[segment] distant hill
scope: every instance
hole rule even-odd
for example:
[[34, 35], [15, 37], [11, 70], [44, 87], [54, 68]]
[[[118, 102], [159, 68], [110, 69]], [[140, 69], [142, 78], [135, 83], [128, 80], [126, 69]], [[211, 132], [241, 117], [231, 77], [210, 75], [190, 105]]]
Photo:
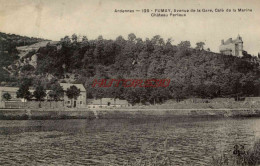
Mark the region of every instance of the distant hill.
[[30, 37], [23, 36], [12, 34], [8, 34], [1, 32], [0, 33], [0, 51], [6, 51], [10, 53], [16, 51], [15, 48], [21, 46], [25, 46], [29, 45], [43, 41], [47, 41], [46, 39]]

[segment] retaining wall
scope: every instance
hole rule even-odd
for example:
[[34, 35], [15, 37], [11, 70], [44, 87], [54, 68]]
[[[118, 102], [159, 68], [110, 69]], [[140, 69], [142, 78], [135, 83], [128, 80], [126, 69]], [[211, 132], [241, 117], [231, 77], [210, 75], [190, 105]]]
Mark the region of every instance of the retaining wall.
[[68, 110], [51, 110], [21, 109], [0, 109], [0, 119], [6, 120], [11, 119], [115, 119], [138, 118], [158, 118], [193, 117], [215, 117], [219, 118], [232, 117], [260, 117], [260, 109], [121, 109], [115, 110], [107, 109], [91, 110], [87, 109], [73, 110], [74, 109]]

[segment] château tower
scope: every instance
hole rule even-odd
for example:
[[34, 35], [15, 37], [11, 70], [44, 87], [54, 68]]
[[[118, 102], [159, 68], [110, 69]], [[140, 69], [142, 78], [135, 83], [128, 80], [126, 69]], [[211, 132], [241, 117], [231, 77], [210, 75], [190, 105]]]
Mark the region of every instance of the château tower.
[[227, 55], [239, 56], [240, 58], [243, 54], [242, 55], [243, 49], [243, 45], [242, 36], [241, 38], [239, 34], [235, 40], [232, 40], [232, 38], [230, 38], [224, 42], [224, 40], [221, 41], [221, 44], [219, 48], [220, 49], [220, 53]]

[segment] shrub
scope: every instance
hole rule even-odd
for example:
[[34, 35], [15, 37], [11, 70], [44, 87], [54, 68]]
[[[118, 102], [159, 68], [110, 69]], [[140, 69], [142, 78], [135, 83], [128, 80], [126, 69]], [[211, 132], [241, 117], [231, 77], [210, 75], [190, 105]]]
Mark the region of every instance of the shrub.
[[231, 164], [231, 165], [246, 166], [256, 166], [260, 164], [260, 140], [256, 141], [251, 149], [247, 150], [245, 150], [243, 145], [235, 145], [234, 147], [233, 154], [232, 154], [228, 156], [227, 154], [223, 154], [220, 156], [216, 158], [213, 155], [212, 158], [212, 165], [217, 166], [225, 166]]

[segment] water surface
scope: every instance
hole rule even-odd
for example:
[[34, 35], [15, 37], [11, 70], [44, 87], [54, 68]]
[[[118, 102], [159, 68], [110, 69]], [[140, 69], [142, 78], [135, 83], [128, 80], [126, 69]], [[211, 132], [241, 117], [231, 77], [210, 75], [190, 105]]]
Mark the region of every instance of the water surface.
[[168, 157], [173, 165], [211, 165], [212, 157], [224, 153], [231, 155], [234, 144], [240, 144], [245, 145], [246, 149], [250, 148], [254, 141], [260, 138], [260, 119], [254, 118], [248, 119], [168, 119], [138, 119], [80, 120], [46, 120], [0, 121], [0, 165], [123, 165], [127, 165], [145, 161], [149, 162], [162, 159]]

